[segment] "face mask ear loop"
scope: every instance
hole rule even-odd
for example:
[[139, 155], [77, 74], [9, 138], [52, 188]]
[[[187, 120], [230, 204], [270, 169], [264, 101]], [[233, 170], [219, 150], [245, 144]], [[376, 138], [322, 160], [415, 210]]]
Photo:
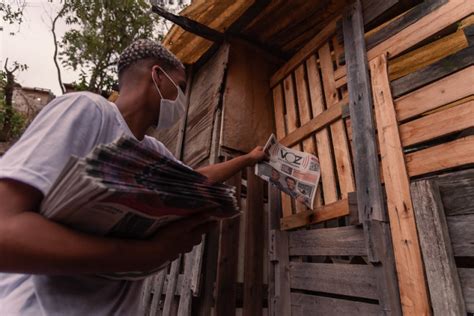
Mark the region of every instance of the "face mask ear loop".
[[153, 73], [152, 71], [152, 79], [154, 83], [155, 87], [157, 90], [161, 98], [162, 100], [163, 98], [163, 97], [159, 88], [154, 78]]

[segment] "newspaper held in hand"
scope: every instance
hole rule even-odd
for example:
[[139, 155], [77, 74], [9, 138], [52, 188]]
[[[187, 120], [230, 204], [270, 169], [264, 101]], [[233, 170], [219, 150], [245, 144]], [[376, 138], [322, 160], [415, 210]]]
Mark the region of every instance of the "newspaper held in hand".
[[274, 134], [272, 134], [266, 144], [264, 150], [269, 157], [269, 162], [264, 161], [257, 164], [255, 168], [255, 174], [276, 187], [298, 201], [304, 204], [312, 210], [320, 177], [320, 166], [318, 158], [311, 154], [290, 149], [280, 144], [277, 140]]
[[[80, 231], [96, 235], [135, 239], [147, 239], [154, 235], [163, 225], [197, 213], [212, 210], [221, 211], [223, 217], [238, 215], [238, 206], [235, 194], [235, 188], [222, 184], [211, 184], [205, 176], [148, 148], [143, 144], [129, 137], [123, 137], [110, 144], [97, 146], [86, 158], [71, 157], [42, 203], [40, 210], [41, 214], [52, 220]], [[140, 279], [156, 271], [133, 271], [129, 272], [108, 274], [108, 278], [129, 279]]]

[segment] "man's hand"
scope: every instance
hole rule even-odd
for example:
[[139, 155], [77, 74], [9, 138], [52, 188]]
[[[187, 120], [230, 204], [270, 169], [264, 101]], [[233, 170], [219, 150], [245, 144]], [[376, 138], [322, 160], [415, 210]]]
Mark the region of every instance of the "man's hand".
[[249, 161], [249, 166], [253, 166], [257, 163], [268, 158], [265, 152], [264, 151], [262, 146], [257, 146], [250, 152], [246, 155], [248, 157]]

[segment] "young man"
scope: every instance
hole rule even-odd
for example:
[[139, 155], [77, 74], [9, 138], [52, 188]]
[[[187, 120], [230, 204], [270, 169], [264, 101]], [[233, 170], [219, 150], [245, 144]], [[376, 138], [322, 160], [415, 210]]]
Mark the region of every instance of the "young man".
[[[142, 270], [155, 268], [187, 251], [200, 242], [201, 236], [214, 223], [206, 215], [196, 216], [160, 230], [152, 239], [144, 241], [97, 237], [81, 233], [48, 220], [39, 214], [40, 204], [68, 159], [71, 155], [86, 156], [97, 144], [108, 143], [125, 134], [135, 138], [163, 155], [174, 159], [171, 153], [159, 142], [144, 134], [149, 127], [168, 128], [184, 114], [183, 98], [186, 85], [184, 66], [168, 51], [153, 41], [139, 40], [128, 47], [122, 54], [118, 63], [120, 96], [115, 105], [92, 93], [72, 93], [57, 98], [47, 105], [32, 123], [21, 138], [5, 155], [0, 161], [0, 273], [0, 315], [137, 315], [142, 282], [112, 281], [92, 276], [97, 273]], [[251, 153], [229, 161], [197, 170], [216, 183], [225, 180], [243, 168], [254, 164], [265, 157], [262, 148], [257, 146]]]

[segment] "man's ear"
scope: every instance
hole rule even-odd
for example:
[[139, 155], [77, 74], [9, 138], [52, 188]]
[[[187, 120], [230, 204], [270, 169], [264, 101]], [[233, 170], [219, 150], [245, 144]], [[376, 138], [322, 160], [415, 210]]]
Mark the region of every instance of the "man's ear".
[[156, 65], [155, 64], [152, 68], [152, 77], [155, 81], [158, 86], [161, 80], [161, 75], [160, 77], [161, 70], [160, 72], [160, 67]]

